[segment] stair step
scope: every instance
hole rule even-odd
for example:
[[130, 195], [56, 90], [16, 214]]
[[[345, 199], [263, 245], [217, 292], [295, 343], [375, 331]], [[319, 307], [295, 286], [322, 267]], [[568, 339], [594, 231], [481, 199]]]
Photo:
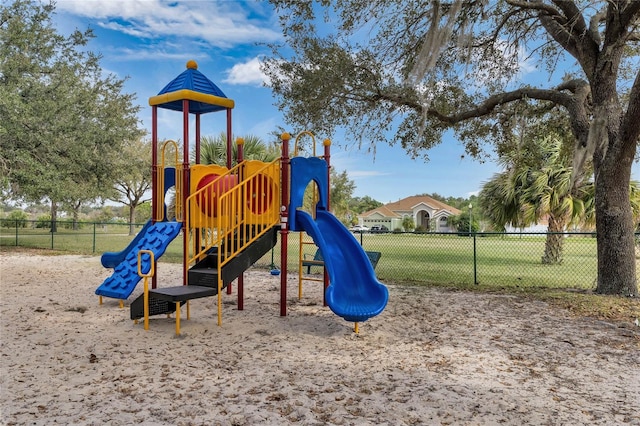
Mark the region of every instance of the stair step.
[[218, 273], [217, 268], [196, 268], [194, 267], [188, 271], [188, 278], [189, 286], [193, 285], [196, 286], [212, 287], [217, 289], [218, 283]]
[[[176, 310], [176, 304], [151, 296], [149, 298], [149, 316], [174, 313]], [[133, 301], [130, 307], [130, 316], [131, 320], [136, 320], [144, 317], [144, 295], [140, 294], [138, 298]]]
[[217, 294], [217, 289], [210, 287], [194, 285], [183, 285], [181, 286], [157, 288], [149, 291], [149, 294], [158, 299], [170, 302], [182, 302], [193, 299], [213, 296]]
[[[218, 246], [209, 250], [207, 255], [188, 271], [188, 285], [183, 285], [172, 287], [165, 287], [149, 290], [149, 309], [150, 315], [155, 315], [175, 312], [177, 303], [182, 304], [189, 300], [218, 295]], [[273, 227], [232, 259], [222, 268], [223, 289], [265, 254], [274, 247], [277, 241], [277, 235], [278, 227]], [[131, 320], [143, 318], [144, 314], [144, 299], [142, 293], [131, 305]]]
[[217, 268], [204, 268], [194, 267], [189, 270], [191, 272], [205, 274], [209, 274], [216, 275], [217, 273]]

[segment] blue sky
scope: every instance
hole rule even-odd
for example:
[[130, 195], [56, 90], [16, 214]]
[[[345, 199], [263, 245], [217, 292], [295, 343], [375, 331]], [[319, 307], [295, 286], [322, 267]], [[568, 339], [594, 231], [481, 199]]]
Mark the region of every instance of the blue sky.
[[[289, 129], [277, 108], [270, 89], [263, 86], [264, 78], [259, 69], [259, 60], [270, 52], [257, 43], [283, 41], [272, 5], [262, 1], [237, 1], [85, 0], [58, 0], [54, 21], [64, 35], [75, 29], [92, 28], [97, 36], [87, 48], [104, 56], [101, 63], [105, 72], [113, 73], [120, 78], [129, 77], [124, 90], [137, 93], [137, 102], [142, 106], [140, 117], [144, 129], [151, 133], [151, 109], [148, 105], [148, 98], [155, 95], [168, 83], [183, 71], [188, 60], [193, 59], [198, 63], [198, 69], [217, 85], [236, 104], [233, 113], [233, 131], [236, 136], [253, 134], [269, 140], [269, 134], [279, 126]], [[340, 172], [345, 170], [356, 185], [355, 196], [368, 196], [385, 203], [420, 193], [438, 193], [445, 196], [467, 197], [478, 192], [482, 184], [499, 170], [491, 160], [481, 163], [465, 156], [461, 145], [449, 135], [443, 143], [429, 152], [430, 161], [412, 160], [402, 148], [378, 145], [375, 156], [365, 150], [359, 150], [347, 141], [335, 139], [332, 148], [332, 165]], [[181, 139], [181, 114], [160, 109], [159, 120], [159, 139]], [[202, 135], [216, 135], [225, 129], [225, 117], [223, 113], [203, 115]], [[523, 69], [523, 78], [535, 68], [526, 65]], [[316, 135], [319, 149], [326, 135]]]

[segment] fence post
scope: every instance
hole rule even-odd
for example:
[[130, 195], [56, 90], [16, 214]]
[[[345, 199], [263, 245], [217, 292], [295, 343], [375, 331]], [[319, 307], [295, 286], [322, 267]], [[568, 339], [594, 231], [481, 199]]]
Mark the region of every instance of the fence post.
[[96, 224], [94, 221], [93, 226], [93, 242], [92, 253], [95, 253], [96, 251]]
[[51, 248], [53, 251], [54, 247], [54, 235], [53, 228], [52, 228], [50, 233], [51, 235]]
[[474, 271], [473, 278], [473, 282], [476, 286], [478, 284], [477, 277], [477, 246], [476, 241], [477, 243], [476, 237], [476, 233], [474, 230], [473, 235], [473, 265]]
[[15, 244], [17, 248], [19, 242], [18, 219], [16, 219], [15, 222]]

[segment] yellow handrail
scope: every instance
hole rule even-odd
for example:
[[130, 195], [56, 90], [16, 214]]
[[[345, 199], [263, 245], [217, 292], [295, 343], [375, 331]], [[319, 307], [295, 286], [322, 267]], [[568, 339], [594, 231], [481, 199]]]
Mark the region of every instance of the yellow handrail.
[[303, 136], [310, 136], [312, 140], [313, 144], [312, 154], [315, 158], [316, 154], [316, 144], [315, 137], [313, 133], [309, 131], [303, 131], [297, 135], [294, 141], [294, 150], [293, 155], [294, 157], [298, 155], [298, 143], [299, 139]]
[[174, 149], [175, 185], [175, 200], [176, 220], [181, 222], [182, 208], [182, 197], [183, 185], [182, 168], [179, 162], [179, 152], [177, 142], [168, 139], [162, 146], [161, 151], [161, 160], [157, 174], [157, 180], [156, 189], [158, 192], [157, 205], [153, 207], [156, 209], [156, 220], [160, 221], [164, 220], [165, 200], [164, 182], [165, 159], [167, 147], [171, 145]]
[[[144, 330], [148, 330], [149, 326], [149, 297], [148, 278], [154, 277], [155, 269], [155, 262], [154, 255], [153, 251], [149, 250], [140, 250], [138, 253], [137, 259], [138, 275], [144, 279], [143, 297], [144, 309]], [[142, 254], [146, 254], [150, 256], [150, 269], [146, 274], [142, 272]]]
[[[222, 268], [239, 253], [280, 222], [280, 158], [270, 163], [250, 160], [242, 162], [188, 197], [187, 206], [186, 229], [190, 232], [191, 240], [187, 261], [191, 265], [204, 257], [212, 247], [218, 247], [218, 324], [221, 325]], [[196, 238], [199, 232], [203, 238]]]

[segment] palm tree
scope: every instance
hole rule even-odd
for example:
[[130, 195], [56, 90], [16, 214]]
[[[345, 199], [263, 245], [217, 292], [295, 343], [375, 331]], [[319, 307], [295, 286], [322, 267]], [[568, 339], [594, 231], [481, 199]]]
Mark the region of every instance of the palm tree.
[[593, 183], [588, 174], [572, 180], [572, 170], [567, 157], [562, 155], [562, 141], [556, 136], [552, 135], [525, 143], [521, 143], [515, 151], [501, 157], [500, 162], [507, 170], [497, 174], [484, 185], [479, 198], [480, 205], [487, 217], [496, 228], [503, 230], [507, 224], [522, 228], [538, 222], [541, 218], [546, 217], [548, 221], [548, 230], [542, 262], [546, 264], [562, 263], [563, 237], [562, 233], [569, 223], [584, 223], [593, 218], [594, 204], [594, 196]]
[[525, 189], [523, 203], [528, 218], [532, 220], [546, 215], [548, 220], [548, 231], [542, 263], [547, 264], [561, 263], [562, 259], [563, 235], [567, 223], [585, 222], [587, 218], [586, 206], [591, 207], [588, 217], [593, 217], [595, 192], [592, 179], [579, 181], [574, 187], [572, 180], [572, 168], [565, 165], [559, 156], [560, 148], [560, 141], [551, 141], [549, 146], [543, 145], [544, 148], [551, 149], [547, 164], [541, 169], [532, 173], [533, 180], [530, 186]]
[[[201, 138], [200, 161], [203, 164], [215, 164], [223, 166], [227, 164], [226, 159], [227, 139], [225, 131], [213, 137], [205, 136]], [[276, 144], [266, 144], [260, 137], [253, 135], [248, 135], [244, 137], [243, 157], [247, 160], [257, 160], [265, 162], [269, 162], [273, 161], [280, 156], [280, 147]], [[232, 144], [232, 166], [237, 164], [237, 144]], [[192, 162], [195, 162], [195, 153], [192, 157]]]
[[[221, 132], [220, 134], [214, 137], [208, 136], [204, 136], [201, 138], [200, 151], [200, 159], [199, 163], [206, 164], [216, 164], [222, 166], [226, 166], [226, 148], [227, 142], [225, 133]], [[192, 152], [191, 161], [192, 163], [196, 163], [195, 152]], [[236, 158], [234, 154], [233, 159]]]
[[415, 223], [413, 217], [411, 216], [405, 216], [402, 221], [402, 225], [403, 229], [407, 232], [409, 232], [413, 231], [415, 227]]
[[[222, 166], [226, 166], [226, 155], [227, 140], [225, 131], [214, 137], [206, 136], [201, 137], [200, 154], [200, 164], [214, 164]], [[260, 137], [253, 135], [247, 135], [244, 138], [243, 158], [246, 160], [257, 160], [265, 162], [269, 162], [273, 161], [280, 156], [280, 149], [277, 143], [269, 144], [265, 144]], [[167, 214], [170, 218], [175, 216], [175, 193], [169, 196], [169, 202], [167, 208]], [[237, 165], [237, 144], [232, 144], [232, 166]], [[191, 163], [196, 163], [195, 152], [191, 152]]]

